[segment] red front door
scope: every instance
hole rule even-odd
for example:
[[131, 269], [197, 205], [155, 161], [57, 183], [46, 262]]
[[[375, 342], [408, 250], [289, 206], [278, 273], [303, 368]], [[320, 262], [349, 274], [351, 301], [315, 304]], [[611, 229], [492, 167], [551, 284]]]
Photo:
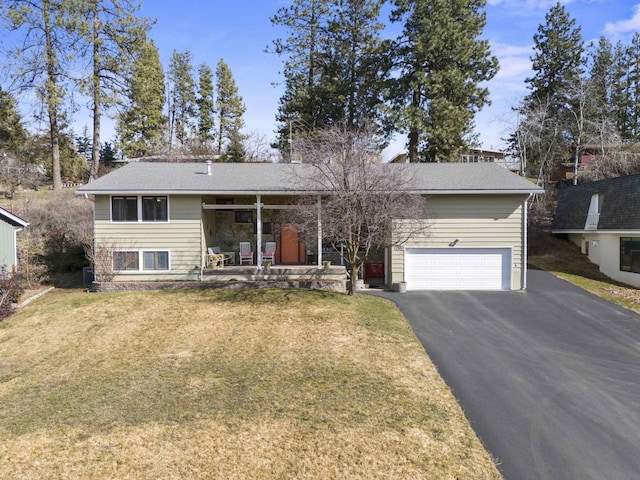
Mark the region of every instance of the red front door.
[[305, 249], [304, 245], [300, 240], [300, 236], [298, 231], [292, 224], [280, 224], [280, 240], [277, 245], [278, 247], [276, 254], [276, 256], [278, 263], [287, 264], [305, 264]]

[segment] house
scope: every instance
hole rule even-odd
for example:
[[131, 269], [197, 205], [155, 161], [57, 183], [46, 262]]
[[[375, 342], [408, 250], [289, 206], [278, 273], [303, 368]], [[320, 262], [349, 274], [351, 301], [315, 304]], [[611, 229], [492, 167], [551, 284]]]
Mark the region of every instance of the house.
[[[310, 236], [296, 230], [287, 217], [287, 212], [300, 195], [315, 195], [321, 203], [324, 192], [310, 192], [301, 180], [308, 177], [312, 166], [303, 164], [157, 163], [138, 162], [127, 165], [77, 190], [77, 194], [95, 196], [94, 216], [96, 249], [107, 249], [113, 252], [114, 281], [198, 280], [207, 276], [207, 249], [215, 245], [233, 263], [239, 263], [239, 242], [251, 242], [254, 265], [261, 265], [263, 244], [276, 242], [275, 264], [321, 266], [327, 252], [322, 243], [321, 231]], [[408, 289], [523, 289], [526, 284], [526, 205], [531, 194], [543, 192], [537, 186], [500, 167], [488, 164], [422, 164], [388, 165], [388, 168], [403, 168], [413, 180], [412, 190], [429, 197], [429, 233], [383, 254], [381, 268], [372, 269], [383, 274], [383, 283], [388, 286], [405, 282]]]
[[592, 263], [598, 265], [601, 272], [615, 280], [640, 287], [640, 194], [640, 174], [598, 181], [560, 189], [557, 196], [558, 202], [552, 228], [553, 233], [567, 235], [568, 239], [580, 247], [583, 254], [587, 255]]
[[[480, 148], [470, 148], [460, 155], [460, 163], [494, 163], [514, 172], [520, 172], [520, 161], [504, 151]], [[409, 163], [408, 153], [404, 152], [396, 155], [388, 162], [390, 163]]]
[[17, 246], [16, 241], [17, 233], [29, 225], [26, 221], [4, 209], [0, 207], [0, 268], [4, 267], [10, 272], [16, 270], [18, 261], [17, 254]]

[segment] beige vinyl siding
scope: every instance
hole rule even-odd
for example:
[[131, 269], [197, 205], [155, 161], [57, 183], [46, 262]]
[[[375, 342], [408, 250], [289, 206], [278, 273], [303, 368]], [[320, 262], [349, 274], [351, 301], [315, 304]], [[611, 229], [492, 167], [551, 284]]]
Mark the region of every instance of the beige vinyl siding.
[[391, 276], [390, 283], [404, 282], [404, 247], [448, 247], [455, 239], [459, 239], [454, 248], [511, 247], [513, 268], [512, 277], [512, 288], [517, 289], [522, 288], [523, 238], [523, 204], [528, 197], [522, 195], [433, 195], [428, 198], [429, 209], [428, 230], [423, 234], [414, 236], [403, 246], [394, 248], [391, 255]]
[[202, 215], [201, 200], [199, 196], [168, 196], [169, 222], [110, 222], [110, 196], [97, 196], [95, 203], [95, 230], [96, 246], [105, 245], [121, 250], [169, 251], [170, 270], [166, 272], [155, 272], [150, 274], [142, 271], [121, 273], [114, 280], [163, 280], [198, 279], [203, 256], [201, 219]]
[[0, 267], [5, 266], [10, 272], [15, 263], [15, 232], [16, 228], [1, 219], [0, 220]]

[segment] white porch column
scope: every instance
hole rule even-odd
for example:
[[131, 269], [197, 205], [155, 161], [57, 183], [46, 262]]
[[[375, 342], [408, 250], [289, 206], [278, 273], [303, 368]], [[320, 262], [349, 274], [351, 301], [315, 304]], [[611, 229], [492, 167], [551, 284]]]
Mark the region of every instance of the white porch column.
[[318, 196], [317, 201], [317, 249], [318, 269], [322, 268], [322, 232], [321, 209], [321, 198], [322, 197]]
[[257, 263], [258, 269], [262, 269], [262, 212], [261, 195], [257, 195], [256, 209], [257, 213], [257, 223], [256, 227], [257, 239], [256, 251], [257, 259]]

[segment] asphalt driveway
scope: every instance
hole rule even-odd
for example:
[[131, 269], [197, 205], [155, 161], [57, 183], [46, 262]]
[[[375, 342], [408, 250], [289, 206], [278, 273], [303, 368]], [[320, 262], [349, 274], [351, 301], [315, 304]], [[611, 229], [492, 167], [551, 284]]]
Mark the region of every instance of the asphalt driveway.
[[403, 294], [388, 292], [377, 293], [396, 302], [460, 403], [475, 430], [497, 461], [505, 478], [511, 480], [573, 480], [640, 479], [640, 316], [588, 293], [546, 272], [529, 270], [527, 292], [410, 292]]

